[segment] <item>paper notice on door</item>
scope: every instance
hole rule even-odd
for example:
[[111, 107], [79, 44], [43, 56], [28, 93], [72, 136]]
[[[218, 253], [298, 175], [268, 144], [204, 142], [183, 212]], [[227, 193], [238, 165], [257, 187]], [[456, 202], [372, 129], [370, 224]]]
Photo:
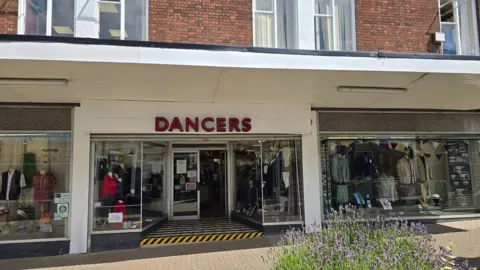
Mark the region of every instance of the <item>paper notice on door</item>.
[[197, 171], [195, 170], [188, 170], [187, 175], [188, 178], [196, 177], [197, 175]]
[[185, 160], [177, 160], [176, 163], [176, 173], [187, 173], [187, 161]]
[[196, 183], [187, 183], [186, 186], [186, 190], [190, 191], [195, 190], [196, 190]]

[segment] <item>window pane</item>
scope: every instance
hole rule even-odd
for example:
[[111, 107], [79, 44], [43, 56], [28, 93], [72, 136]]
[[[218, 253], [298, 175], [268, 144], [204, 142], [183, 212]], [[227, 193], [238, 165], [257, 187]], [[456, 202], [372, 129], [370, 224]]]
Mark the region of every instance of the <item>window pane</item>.
[[458, 4], [459, 19], [458, 19], [460, 31], [461, 51], [462, 55], [476, 55], [477, 51], [475, 39], [476, 39], [474, 30], [477, 22], [474, 20], [474, 16], [473, 6], [471, 1], [460, 1]]
[[351, 0], [336, 0], [334, 10], [335, 10], [336, 30], [335, 36], [336, 40], [336, 46], [335, 50], [346, 51], [353, 51], [353, 32], [352, 25], [354, 25], [352, 21], [354, 16], [352, 16], [354, 7]]
[[301, 157], [301, 146], [299, 141], [267, 141], [262, 143], [263, 171], [263, 201], [264, 223], [302, 221], [302, 183], [301, 179], [302, 175], [301, 166], [302, 166]]
[[25, 35], [46, 35], [46, 22], [47, 4], [47, 0], [27, 0], [26, 6], [25, 23]]
[[0, 241], [51, 238], [62, 238], [68, 236], [69, 199], [70, 136], [65, 134], [56, 135], [4, 137], [0, 139], [0, 170], [2, 174], [0, 197]]
[[121, 5], [116, 3], [98, 2], [99, 16], [99, 38], [104, 39], [121, 39], [121, 19], [120, 15], [121, 9]]
[[316, 49], [319, 50], [333, 50], [333, 37], [332, 20], [331, 18], [323, 17], [315, 17], [315, 23], [316, 45]]
[[262, 214], [261, 210], [262, 202], [261, 198], [262, 192], [262, 176], [261, 149], [260, 142], [256, 141], [243, 141], [241, 142], [233, 143], [232, 147], [233, 151], [232, 155], [234, 162], [234, 173], [232, 176], [233, 181], [232, 181], [236, 191], [234, 195], [235, 208], [235, 212], [243, 217], [248, 219], [250, 218], [262, 222]]
[[443, 42], [443, 54], [450, 54], [455, 55], [457, 54], [456, 41], [457, 37], [456, 30], [456, 25], [452, 24], [442, 24], [441, 29], [442, 27], [441, 31], [445, 34], [445, 42]]
[[142, 188], [142, 226], [143, 228], [150, 224], [158, 222], [167, 215], [166, 211], [165, 190], [164, 180], [166, 176], [166, 168], [167, 164], [166, 160], [167, 156], [166, 149], [167, 151], [166, 145], [157, 143], [153, 143], [143, 142], [143, 159]]
[[95, 142], [94, 169], [94, 173], [92, 181], [93, 193], [93, 208], [94, 218], [92, 227], [94, 231], [122, 230], [127, 229], [140, 229], [142, 225], [141, 212], [141, 197], [142, 177], [140, 143], [121, 143]]
[[260, 47], [275, 47], [275, 42], [274, 23], [273, 14], [267, 14], [255, 13], [255, 46]]
[[473, 190], [475, 186], [472, 180], [476, 174], [479, 145], [478, 141], [472, 140], [442, 139], [419, 139], [417, 140], [345, 140], [325, 141], [322, 146], [325, 157], [321, 159], [326, 170], [324, 180], [324, 201], [326, 213], [332, 208], [337, 211], [342, 210], [349, 204], [357, 208], [364, 208], [369, 216], [374, 217], [381, 215], [387, 216], [418, 217], [437, 217], [445, 215], [454, 215], [458, 213], [472, 213], [475, 199]]
[[315, 3], [315, 10], [316, 14], [331, 15], [332, 13], [331, 8], [332, 10], [331, 1], [332, 0], [316, 0]]
[[52, 36], [61, 36], [74, 37], [74, 8], [75, 0], [64, 0], [60, 1], [52, 1]]
[[125, 37], [126, 40], [146, 40], [146, 0], [126, 0], [125, 3], [125, 28], [126, 32]]
[[277, 0], [277, 9], [276, 13], [277, 19], [277, 37], [278, 41], [277, 48], [283, 48], [292, 49], [297, 47], [296, 42], [297, 29], [296, 25], [297, 11], [296, 6], [294, 1], [284, 0]]
[[256, 10], [259, 11], [269, 11], [273, 12], [274, 3], [272, 2], [275, 0], [256, 0]]

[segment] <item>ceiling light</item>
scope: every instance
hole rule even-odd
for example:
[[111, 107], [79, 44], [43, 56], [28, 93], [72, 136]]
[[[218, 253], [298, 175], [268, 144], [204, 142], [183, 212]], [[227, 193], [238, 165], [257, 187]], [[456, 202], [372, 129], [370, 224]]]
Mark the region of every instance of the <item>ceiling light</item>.
[[369, 87], [349, 86], [340, 86], [337, 88], [337, 92], [361, 93], [377, 93], [384, 94], [382, 93], [389, 94], [402, 94], [407, 92], [407, 88], [400, 88], [380, 87]]
[[68, 80], [64, 79], [52, 79], [32, 78], [0, 78], [0, 85], [66, 85], [68, 84]]
[[54, 29], [57, 34], [65, 34], [69, 35], [73, 34], [73, 31], [71, 27], [67, 26], [53, 26]]
[[[117, 29], [109, 29], [110, 35], [113, 37], [121, 37], [121, 30]], [[124, 37], [127, 38], [128, 38], [128, 35], [126, 31], [124, 31]]]

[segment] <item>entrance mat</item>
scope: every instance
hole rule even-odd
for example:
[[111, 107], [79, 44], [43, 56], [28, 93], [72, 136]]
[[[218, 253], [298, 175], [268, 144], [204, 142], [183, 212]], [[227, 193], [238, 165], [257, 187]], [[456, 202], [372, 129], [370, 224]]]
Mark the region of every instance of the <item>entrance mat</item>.
[[263, 237], [263, 232], [251, 232], [247, 233], [236, 233], [214, 234], [197, 235], [175, 236], [167, 237], [147, 238], [143, 239], [140, 244], [142, 246], [158, 245], [171, 244], [195, 243], [206, 242], [225, 241], [234, 240], [247, 239], [259, 237]]

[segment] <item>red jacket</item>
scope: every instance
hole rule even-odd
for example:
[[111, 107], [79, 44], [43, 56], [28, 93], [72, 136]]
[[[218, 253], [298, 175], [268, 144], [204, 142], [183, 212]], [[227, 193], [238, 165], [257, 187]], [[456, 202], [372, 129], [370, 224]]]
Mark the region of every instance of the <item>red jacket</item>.
[[105, 195], [111, 195], [115, 196], [116, 194], [116, 186], [117, 182], [114, 176], [110, 177], [107, 173], [104, 177], [101, 190], [101, 194], [100, 198], [103, 199]]

